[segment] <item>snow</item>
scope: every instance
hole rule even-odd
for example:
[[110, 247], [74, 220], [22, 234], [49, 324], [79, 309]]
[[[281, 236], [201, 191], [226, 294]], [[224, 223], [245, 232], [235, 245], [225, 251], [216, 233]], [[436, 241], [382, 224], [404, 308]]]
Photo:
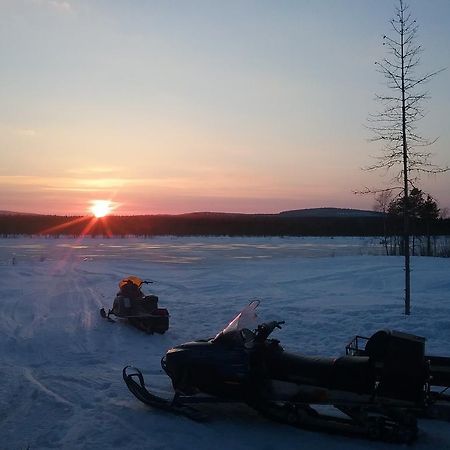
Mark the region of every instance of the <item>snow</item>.
[[[345, 346], [355, 334], [369, 335], [382, 327], [396, 329], [427, 337], [427, 354], [450, 355], [450, 259], [412, 257], [412, 316], [403, 316], [403, 262], [400, 257], [385, 257], [377, 239], [342, 238], [246, 238], [159, 237], [151, 239], [54, 239], [34, 238], [0, 239], [0, 450], [37, 449], [236, 449], [281, 450], [299, 448], [337, 450], [400, 448], [396, 445], [298, 429], [269, 421], [242, 405], [205, 406], [212, 419], [207, 423], [198, 423], [146, 407], [131, 395], [122, 380], [121, 370], [127, 363], [140, 367], [148, 383], [161, 392], [170, 392], [170, 381], [160, 368], [160, 359], [170, 347], [191, 340], [213, 336], [222, 328], [252, 299], [260, 298], [259, 316], [264, 320], [286, 320], [286, 325], [274, 333], [286, 349], [312, 355], [336, 356], [343, 354]], [[120, 278], [132, 274], [157, 281], [150, 287], [171, 314], [169, 331], [163, 335], [147, 335], [125, 324], [105, 322], [99, 315], [100, 306], [110, 307]], [[420, 436], [414, 447], [418, 449], [450, 448], [450, 423], [420, 420]]]

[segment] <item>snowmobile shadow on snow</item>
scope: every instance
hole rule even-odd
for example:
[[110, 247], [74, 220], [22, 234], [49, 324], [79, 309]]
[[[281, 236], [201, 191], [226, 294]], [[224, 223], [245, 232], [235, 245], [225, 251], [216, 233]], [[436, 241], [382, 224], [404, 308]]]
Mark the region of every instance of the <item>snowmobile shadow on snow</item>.
[[334, 358], [304, 356], [286, 352], [277, 339], [269, 339], [269, 335], [284, 323], [274, 321], [258, 325], [255, 310], [259, 302], [253, 301], [239, 313], [233, 321], [213, 338], [185, 343], [170, 349], [161, 360], [161, 366], [171, 379], [175, 393], [171, 401], [151, 393], [146, 387], [142, 373], [136, 367], [126, 366], [123, 370], [123, 378], [129, 389], [139, 400], [151, 406], [185, 416], [195, 420], [206, 420], [205, 415], [192, 404], [228, 402], [244, 403], [270, 419], [304, 428], [367, 437], [374, 440], [402, 443], [412, 443], [418, 435], [417, 417], [450, 420], [450, 397], [444, 393], [450, 385], [450, 358], [425, 356], [425, 338], [395, 331], [379, 331], [369, 338], [358, 336], [346, 347], [346, 355]]
[[107, 313], [104, 308], [100, 308], [100, 315], [111, 322], [116, 322], [109, 316], [113, 315], [117, 318], [126, 320], [133, 326], [150, 334], [157, 333], [163, 334], [169, 328], [169, 314], [166, 308], [158, 308], [158, 297], [155, 295], [144, 295], [141, 289], [142, 285], [152, 283], [152, 281], [145, 281], [135, 276], [130, 276], [119, 281], [119, 291], [114, 299], [113, 306]]

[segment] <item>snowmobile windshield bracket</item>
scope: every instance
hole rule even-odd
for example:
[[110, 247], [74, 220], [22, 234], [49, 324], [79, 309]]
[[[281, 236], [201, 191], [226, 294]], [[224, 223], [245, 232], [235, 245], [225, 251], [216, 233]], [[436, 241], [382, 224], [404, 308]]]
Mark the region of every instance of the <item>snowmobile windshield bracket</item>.
[[277, 328], [281, 329], [281, 325], [282, 325], [286, 322], [284, 321], [271, 321], [273, 322], [264, 323], [258, 326], [256, 330], [255, 329], [256, 340], [259, 342], [264, 342], [268, 337], [274, 330], [276, 328]]

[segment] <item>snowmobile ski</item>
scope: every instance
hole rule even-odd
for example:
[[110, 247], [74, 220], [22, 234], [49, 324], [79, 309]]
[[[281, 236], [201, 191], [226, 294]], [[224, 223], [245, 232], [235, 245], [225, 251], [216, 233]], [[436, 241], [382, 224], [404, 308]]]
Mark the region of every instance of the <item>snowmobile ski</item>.
[[160, 409], [174, 414], [183, 416], [198, 422], [203, 422], [207, 420], [207, 418], [204, 414], [192, 407], [179, 402], [176, 394], [172, 401], [153, 394], [146, 388], [142, 373], [138, 368], [131, 366], [126, 366], [123, 370], [123, 378], [130, 392], [140, 401], [154, 408]]
[[105, 319], [109, 321], [110, 322], [115, 323], [116, 321], [110, 317], [109, 313], [107, 314], [104, 308], [101, 308], [100, 311], [100, 316]]

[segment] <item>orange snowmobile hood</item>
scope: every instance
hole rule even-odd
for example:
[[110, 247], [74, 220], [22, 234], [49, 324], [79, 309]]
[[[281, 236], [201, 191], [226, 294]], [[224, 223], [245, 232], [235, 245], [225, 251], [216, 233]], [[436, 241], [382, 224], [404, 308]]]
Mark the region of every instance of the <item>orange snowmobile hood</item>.
[[131, 282], [134, 284], [138, 287], [139, 287], [142, 285], [143, 281], [142, 279], [136, 276], [128, 276], [120, 281], [119, 283], [119, 287], [120, 289], [124, 286], [129, 282]]

